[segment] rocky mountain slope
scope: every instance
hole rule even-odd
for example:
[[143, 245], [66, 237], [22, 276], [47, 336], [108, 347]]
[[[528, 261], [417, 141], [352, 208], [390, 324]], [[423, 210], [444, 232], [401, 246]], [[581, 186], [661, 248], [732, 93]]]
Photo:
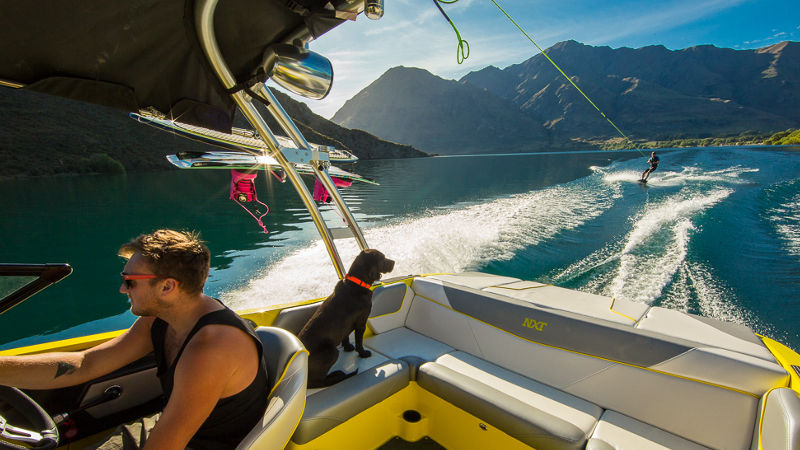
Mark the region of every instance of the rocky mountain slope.
[[[650, 46], [637, 49], [587, 46], [574, 41], [565, 41], [545, 50], [608, 117], [632, 138], [645, 140], [721, 136], [747, 131], [772, 132], [800, 126], [800, 42], [786, 42], [755, 50], [733, 50], [707, 45], [672, 51], [662, 46]], [[385, 138], [414, 145], [423, 150], [443, 153], [492, 152], [585, 146], [586, 140], [603, 140], [618, 136], [616, 131], [542, 55], [538, 54], [524, 62], [501, 69], [491, 66], [466, 75], [458, 82], [442, 79], [418, 69], [392, 68], [345, 104], [333, 117], [334, 122], [353, 128], [363, 129]]]
[[500, 97], [484, 89], [451, 80], [444, 80], [422, 69], [401, 67], [394, 67], [346, 103], [333, 117], [333, 121], [346, 127], [362, 129], [391, 141], [407, 143], [428, 152], [445, 153], [482, 153], [496, 151], [518, 151], [526, 149], [531, 141], [539, 142], [547, 140], [547, 131], [533, 118], [520, 113], [519, 108], [511, 101]]

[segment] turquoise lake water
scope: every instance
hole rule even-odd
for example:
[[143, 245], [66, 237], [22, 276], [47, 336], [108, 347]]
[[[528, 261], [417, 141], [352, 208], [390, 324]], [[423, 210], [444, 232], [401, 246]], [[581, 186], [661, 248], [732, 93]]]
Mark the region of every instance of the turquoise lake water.
[[[364, 228], [368, 243], [397, 261], [393, 275], [472, 270], [508, 275], [743, 323], [757, 331], [800, 350], [800, 147], [670, 149], [659, 153], [662, 162], [645, 187], [635, 181], [648, 165], [638, 152], [594, 152], [550, 154], [471, 156], [360, 162], [350, 169], [381, 182], [381, 186], [359, 185], [343, 189], [343, 195]], [[206, 291], [238, 310], [328, 295], [337, 278], [316, 234], [315, 228], [292, 187], [258, 175], [258, 195], [271, 209], [264, 222], [271, 233], [264, 235], [253, 219], [227, 198], [230, 178], [226, 171], [174, 171], [113, 176], [64, 177], [1, 182], [0, 262], [68, 262], [75, 270], [71, 276], [0, 317], [0, 349], [122, 328], [133, 323], [126, 297], [118, 293], [120, 272], [125, 262], [115, 254], [120, 244], [139, 234], [163, 227], [199, 230], [212, 251], [212, 271]], [[357, 252], [352, 240], [339, 241], [346, 266]], [[342, 219], [326, 205], [322, 213], [333, 226], [341, 226]]]

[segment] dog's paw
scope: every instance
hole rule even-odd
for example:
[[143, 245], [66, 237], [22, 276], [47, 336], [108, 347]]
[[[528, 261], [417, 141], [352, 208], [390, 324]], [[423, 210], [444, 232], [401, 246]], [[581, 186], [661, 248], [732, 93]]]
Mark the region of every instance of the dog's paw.
[[359, 357], [363, 358], [367, 358], [371, 356], [371, 351], [367, 350], [360, 350], [358, 353]]
[[343, 350], [346, 352], [351, 352], [356, 349], [355, 348], [354, 345], [348, 342], [349, 343], [343, 344]]

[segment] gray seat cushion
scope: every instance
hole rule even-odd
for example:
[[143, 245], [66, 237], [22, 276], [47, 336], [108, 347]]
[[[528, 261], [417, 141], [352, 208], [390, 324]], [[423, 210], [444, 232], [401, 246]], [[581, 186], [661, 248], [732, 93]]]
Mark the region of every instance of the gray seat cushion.
[[383, 333], [381, 333], [365, 339], [364, 343], [365, 347], [375, 350], [389, 357], [398, 359], [407, 356], [415, 356], [423, 359], [427, 361], [433, 361], [440, 356], [453, 351], [453, 348], [437, 340], [416, 332], [404, 327], [399, 327]]
[[603, 410], [598, 406], [553, 388], [534, 381], [462, 352], [456, 352], [439, 358], [436, 362], [423, 364], [419, 369], [418, 382], [421, 387], [499, 429], [522, 442], [538, 449], [578, 449], [584, 446]]
[[309, 395], [307, 399], [303, 416], [292, 438], [293, 442], [301, 445], [309, 442], [372, 406], [384, 400], [408, 385], [410, 376], [408, 364], [401, 360], [388, 360], [341, 382]]
[[647, 450], [680, 449], [685, 450], [702, 450], [707, 448], [670, 433], [611, 410], [606, 410], [586, 446], [586, 450], [622, 450], [626, 449]]

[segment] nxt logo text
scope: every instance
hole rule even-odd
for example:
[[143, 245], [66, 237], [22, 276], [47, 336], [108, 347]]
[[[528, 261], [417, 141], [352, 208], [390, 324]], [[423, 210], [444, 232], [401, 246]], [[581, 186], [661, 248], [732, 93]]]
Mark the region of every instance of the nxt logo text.
[[523, 327], [524, 326], [528, 328], [535, 329], [538, 331], [543, 331], [543, 328], [548, 325], [546, 322], [537, 321], [529, 318], [525, 318], [523, 323]]

